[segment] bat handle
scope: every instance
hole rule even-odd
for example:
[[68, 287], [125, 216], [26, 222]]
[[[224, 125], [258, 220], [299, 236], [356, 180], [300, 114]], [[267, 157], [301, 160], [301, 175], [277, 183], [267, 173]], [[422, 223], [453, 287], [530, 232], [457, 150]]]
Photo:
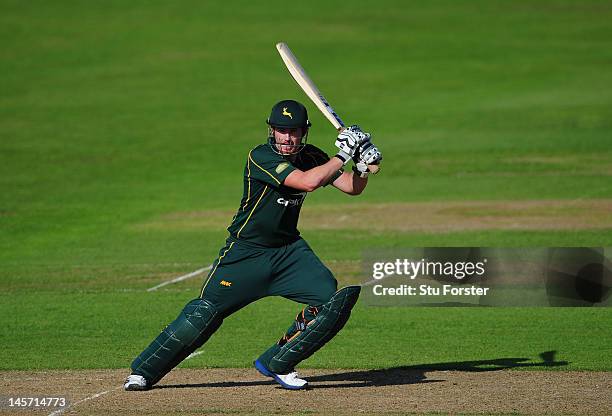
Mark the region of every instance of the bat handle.
[[[368, 170], [374, 175], [378, 173], [380, 169], [380, 166], [378, 165], [368, 165]], [[343, 125], [339, 125], [341, 126], [337, 127], [337, 130], [339, 133], [345, 130], [347, 128]]]

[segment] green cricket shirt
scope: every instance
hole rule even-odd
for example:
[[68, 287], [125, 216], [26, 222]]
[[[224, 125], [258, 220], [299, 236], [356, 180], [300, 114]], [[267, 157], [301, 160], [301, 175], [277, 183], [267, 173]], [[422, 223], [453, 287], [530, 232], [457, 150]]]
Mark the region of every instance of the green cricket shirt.
[[[306, 171], [329, 161], [329, 156], [324, 152], [313, 145], [307, 144], [303, 150], [297, 154], [294, 161], [273, 151], [269, 144], [261, 144], [250, 151], [247, 160], [244, 171], [244, 191], [240, 206], [228, 229], [231, 239], [253, 243], [265, 247], [278, 247], [292, 243], [299, 239], [300, 234], [297, 228], [300, 210], [307, 193], [282, 185], [288, 175], [296, 169]], [[334, 182], [342, 173], [341, 169], [330, 179], [329, 183]]]

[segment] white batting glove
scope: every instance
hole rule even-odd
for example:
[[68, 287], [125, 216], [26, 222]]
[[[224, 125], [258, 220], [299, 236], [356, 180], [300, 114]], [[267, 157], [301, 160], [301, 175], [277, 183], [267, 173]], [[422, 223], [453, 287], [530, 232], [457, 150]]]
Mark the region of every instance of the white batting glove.
[[359, 162], [363, 162], [367, 165], [379, 164], [382, 159], [382, 155], [379, 149], [372, 142], [368, 140], [360, 144], [357, 154], [354, 156], [358, 156]]
[[360, 144], [358, 151], [354, 156], [353, 161], [354, 159], [355, 164], [353, 168], [353, 172], [359, 176], [363, 178], [367, 177], [370, 172], [367, 165], [379, 164], [382, 159], [382, 155], [378, 148], [372, 143], [368, 140]]
[[352, 167], [353, 173], [362, 178], [365, 178], [369, 176], [370, 172], [367, 164], [360, 162], [358, 162]]
[[357, 151], [360, 144], [366, 141], [369, 141], [371, 136], [369, 133], [363, 132], [359, 126], [353, 125], [343, 131], [339, 134], [335, 143], [339, 150], [336, 155], [345, 165], [354, 156]]

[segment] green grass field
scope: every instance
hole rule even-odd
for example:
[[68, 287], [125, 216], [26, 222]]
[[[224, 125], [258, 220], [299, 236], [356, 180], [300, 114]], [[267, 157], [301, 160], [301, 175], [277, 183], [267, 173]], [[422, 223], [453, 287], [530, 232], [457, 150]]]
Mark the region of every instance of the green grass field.
[[[248, 150], [266, 139], [265, 117], [276, 100], [294, 98], [307, 103], [313, 125], [308, 140], [331, 153], [335, 131], [300, 92], [278, 58], [273, 44], [285, 40], [342, 118], [370, 130], [384, 154], [383, 169], [360, 198], [347, 197], [330, 188], [310, 195], [302, 212], [323, 215], [331, 204], [343, 207], [349, 215], [355, 203], [367, 210], [375, 204], [395, 204], [396, 216], [381, 229], [357, 230], [339, 225], [330, 229], [302, 229], [303, 235], [344, 284], [365, 279], [350, 270], [366, 249], [431, 246], [545, 247], [550, 246], [612, 246], [611, 213], [592, 213], [591, 204], [610, 201], [612, 192], [612, 3], [603, 1], [437, 1], [422, 3], [398, 1], [278, 3], [208, 2], [24, 2], [0, 0], [0, 324], [1, 330], [0, 369], [127, 368], [135, 355], [198, 293], [200, 277], [148, 293], [149, 287], [212, 263], [223, 244], [227, 226], [242, 194], [242, 172]], [[451, 369], [496, 366], [491, 360], [506, 360], [506, 366], [521, 369], [612, 370], [612, 314], [608, 308], [373, 308], [360, 305], [340, 337], [303, 364], [323, 368], [367, 368], [422, 366]], [[205, 352], [182, 365], [190, 367], [243, 367], [282, 334], [298, 307], [281, 299], [265, 299], [232, 316], [204, 348]], [[547, 208], [535, 216], [554, 226], [464, 228], [465, 213], [441, 231], [405, 229], [401, 208], [422, 202], [452, 206], [469, 201], [495, 202], [556, 201], [560, 210]], [[213, 227], [167, 221], [167, 217], [228, 211], [227, 219]], [[504, 220], [521, 222], [521, 211], [504, 212]], [[553, 362], [538, 356], [556, 350]]]

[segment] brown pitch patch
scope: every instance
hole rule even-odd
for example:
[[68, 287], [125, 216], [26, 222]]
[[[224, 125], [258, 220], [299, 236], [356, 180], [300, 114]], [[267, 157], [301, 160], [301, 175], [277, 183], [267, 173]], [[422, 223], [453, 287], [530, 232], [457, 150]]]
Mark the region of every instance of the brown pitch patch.
[[[396, 368], [384, 370], [305, 370], [301, 373], [310, 381], [311, 389], [304, 391], [285, 391], [252, 369], [175, 369], [155, 389], [145, 392], [125, 392], [120, 388], [127, 370], [44, 371], [40, 372], [14, 371], [0, 373], [1, 396], [67, 396], [73, 405], [61, 414], [100, 415], [112, 415], [247, 414], [307, 414], [352, 415], [356, 413], [371, 414], [460, 414], [567, 415], [600, 415], [612, 413], [612, 372], [516, 371], [434, 371]], [[12, 415], [29, 413], [1, 408], [0, 414]], [[52, 410], [35, 414], [51, 414]]]
[[[346, 205], [317, 205], [303, 207], [300, 219], [300, 228], [311, 230], [350, 230], [442, 233], [469, 230], [576, 230], [612, 228], [612, 199], [587, 200], [538, 200], [516, 201], [470, 201], [358, 204], [351, 204], [348, 211]], [[218, 229], [229, 224], [234, 212], [226, 210], [207, 210], [192, 212], [179, 212], [163, 215], [146, 223], [135, 225], [137, 229]]]

